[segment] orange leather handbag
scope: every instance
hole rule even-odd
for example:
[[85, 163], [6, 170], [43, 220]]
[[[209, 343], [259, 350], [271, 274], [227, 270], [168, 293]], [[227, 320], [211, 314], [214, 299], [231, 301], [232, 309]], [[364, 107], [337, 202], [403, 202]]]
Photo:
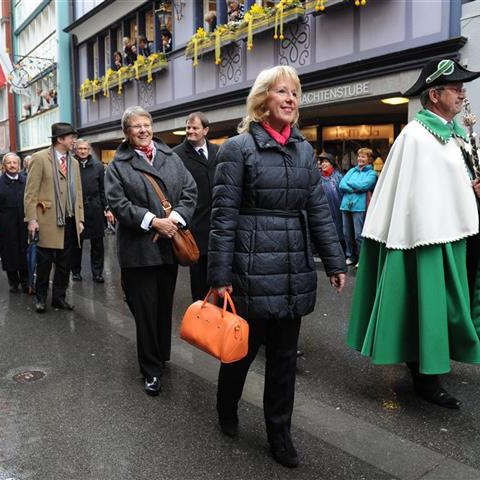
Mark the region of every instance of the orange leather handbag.
[[[209, 299], [213, 293], [215, 304], [217, 297], [211, 289], [203, 301], [199, 300], [188, 307], [181, 324], [180, 337], [194, 346], [218, 359], [223, 363], [232, 363], [245, 357], [248, 352], [248, 341], [249, 325], [245, 320], [236, 314], [236, 310], [230, 295], [226, 291], [224, 299], [223, 309], [209, 302]], [[227, 302], [230, 306], [231, 312], [227, 310]]]

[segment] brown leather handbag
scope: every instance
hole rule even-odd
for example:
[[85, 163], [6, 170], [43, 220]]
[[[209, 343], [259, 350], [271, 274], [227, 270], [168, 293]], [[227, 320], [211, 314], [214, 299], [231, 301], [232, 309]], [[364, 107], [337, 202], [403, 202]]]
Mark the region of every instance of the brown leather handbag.
[[[195, 264], [198, 261], [200, 254], [199, 250], [193, 235], [189, 229], [181, 229], [179, 228], [171, 240], [173, 251], [178, 263], [183, 266], [187, 266]], [[172, 207], [166, 198], [158, 184], [152, 176], [144, 172], [142, 172], [152, 185], [161, 202], [163, 208], [167, 217], [172, 212]]]
[[[223, 363], [232, 363], [245, 357], [248, 352], [248, 343], [249, 325], [243, 318], [236, 314], [236, 310], [230, 295], [226, 292], [225, 294], [223, 308], [208, 302], [213, 293], [215, 304], [217, 297], [211, 289], [203, 301], [199, 300], [188, 307], [181, 324], [180, 337], [194, 346], [218, 359]], [[227, 310], [227, 304], [230, 305], [231, 312]]]

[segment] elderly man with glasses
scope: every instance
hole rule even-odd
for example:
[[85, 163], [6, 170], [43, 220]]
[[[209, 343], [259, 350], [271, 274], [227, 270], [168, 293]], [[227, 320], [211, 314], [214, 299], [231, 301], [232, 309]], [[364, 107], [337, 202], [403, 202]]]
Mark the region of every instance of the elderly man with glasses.
[[454, 117], [461, 111], [466, 95], [462, 84], [480, 77], [480, 72], [472, 72], [450, 59], [436, 59], [426, 64], [417, 81], [404, 95], [411, 97], [419, 95], [423, 108], [403, 130], [392, 147], [370, 203], [363, 231], [363, 242], [348, 334], [348, 344], [370, 358], [374, 364], [406, 363], [410, 370], [416, 394], [430, 403], [457, 410], [462, 403], [442, 388], [439, 376], [450, 371], [450, 360], [480, 364], [480, 325], [477, 318], [478, 308], [471, 308], [467, 270], [467, 241], [478, 234], [479, 222], [475, 192], [476, 185], [468, 136]]

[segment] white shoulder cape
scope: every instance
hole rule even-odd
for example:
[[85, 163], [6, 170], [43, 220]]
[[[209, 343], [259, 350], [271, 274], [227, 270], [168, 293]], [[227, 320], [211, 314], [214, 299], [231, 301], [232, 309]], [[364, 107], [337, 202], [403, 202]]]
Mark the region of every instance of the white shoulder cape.
[[394, 143], [378, 181], [368, 209], [362, 236], [384, 243], [388, 249], [410, 249], [420, 246], [453, 242], [478, 233], [479, 217], [470, 178], [459, 146], [453, 137], [445, 144], [430, 133], [419, 123], [413, 119], [403, 130]]

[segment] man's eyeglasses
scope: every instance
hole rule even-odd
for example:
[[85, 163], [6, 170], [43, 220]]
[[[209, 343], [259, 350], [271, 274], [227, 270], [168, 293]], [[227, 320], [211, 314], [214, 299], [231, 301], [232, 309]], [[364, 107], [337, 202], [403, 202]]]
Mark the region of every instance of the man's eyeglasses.
[[152, 125], [150, 124], [146, 124], [142, 125], [128, 125], [128, 129], [129, 128], [136, 130], [147, 129], [151, 129], [152, 127]]
[[466, 92], [466, 88], [464, 87], [445, 86], [434, 88], [438, 91], [445, 90], [451, 90], [458, 94], [465, 94]]

